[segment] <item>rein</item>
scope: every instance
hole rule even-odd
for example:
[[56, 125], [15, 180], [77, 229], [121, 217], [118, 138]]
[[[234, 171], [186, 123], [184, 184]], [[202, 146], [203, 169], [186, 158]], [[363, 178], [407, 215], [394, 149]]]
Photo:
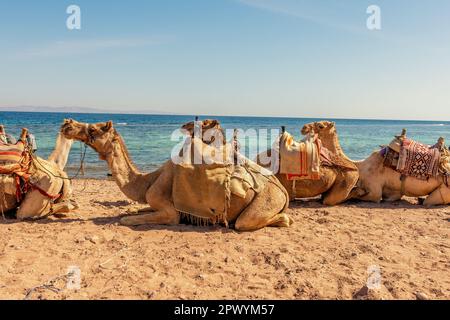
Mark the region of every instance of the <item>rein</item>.
[[78, 177], [83, 170], [84, 172], [84, 163], [87, 149], [86, 145], [82, 143], [81, 145], [80, 154], [80, 165], [75, 175], [71, 177], [65, 177], [55, 174], [47, 169], [45, 167], [39, 159], [33, 154], [31, 154], [32, 160], [37, 162], [41, 166], [43, 171], [44, 171], [51, 176], [65, 180], [72, 180]]

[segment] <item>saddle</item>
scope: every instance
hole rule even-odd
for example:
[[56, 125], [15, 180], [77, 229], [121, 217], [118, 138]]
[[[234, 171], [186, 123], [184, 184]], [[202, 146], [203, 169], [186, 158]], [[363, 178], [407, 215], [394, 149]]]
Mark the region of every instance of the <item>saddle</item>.
[[299, 142], [295, 141], [292, 135], [284, 131], [280, 138], [279, 150], [280, 158], [280, 168], [279, 173], [287, 175], [288, 180], [316, 180], [320, 179], [320, 165], [326, 165], [331, 166], [333, 165], [330, 152], [322, 146], [320, 139], [315, 135], [309, 135]]
[[27, 182], [31, 176], [31, 167], [32, 159], [31, 155], [26, 148], [24, 143], [20, 140], [17, 144], [13, 145], [0, 145], [0, 175], [7, 175], [12, 176], [15, 182], [16, 187], [16, 191], [15, 193], [17, 202], [20, 202], [27, 190]]
[[440, 174], [446, 177], [450, 175], [450, 153], [445, 146], [443, 138], [440, 138], [436, 144], [432, 146], [426, 145], [410, 139], [406, 138], [406, 130], [403, 130], [402, 135], [398, 136], [386, 147], [381, 151], [384, 158], [384, 166], [394, 169], [404, 176], [409, 176], [424, 180], [426, 180], [432, 177], [436, 177]]
[[[27, 193], [29, 189], [36, 189], [43, 194], [48, 195], [45, 191], [34, 185], [30, 182], [30, 178], [33, 174], [33, 158], [31, 153], [26, 144], [26, 134], [28, 133], [27, 129], [23, 129], [20, 140], [15, 144], [8, 144], [0, 143], [0, 175], [7, 175], [12, 177], [15, 182], [15, 193], [17, 202], [21, 202], [25, 193]], [[51, 196], [56, 199], [56, 197]]]
[[22, 157], [25, 150], [25, 143], [22, 141], [18, 141], [17, 143], [12, 145], [8, 144], [0, 143], [0, 165], [8, 165], [16, 163], [19, 163]]
[[[219, 147], [215, 147], [204, 144], [199, 138], [193, 138], [190, 144], [191, 150], [183, 155], [182, 161], [174, 165], [174, 179], [172, 189], [172, 193], [176, 210], [189, 216], [193, 222], [202, 223], [206, 221], [213, 223], [222, 222], [227, 224], [227, 212], [230, 206], [230, 200], [232, 194], [245, 198], [249, 189], [253, 190], [258, 193], [264, 189], [266, 183], [270, 178], [266, 176], [269, 172], [246, 158], [239, 155], [237, 163], [233, 162], [233, 152], [234, 148], [232, 144], [226, 144]], [[202, 155], [203, 159], [202, 163], [194, 163], [194, 154]], [[192, 157], [186, 157], [189, 153]]]

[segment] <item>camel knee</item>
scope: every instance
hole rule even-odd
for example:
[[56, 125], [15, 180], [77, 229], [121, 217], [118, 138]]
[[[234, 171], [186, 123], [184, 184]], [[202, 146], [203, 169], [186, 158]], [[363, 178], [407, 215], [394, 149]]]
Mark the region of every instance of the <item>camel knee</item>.
[[234, 229], [238, 231], [251, 231], [256, 230], [262, 228], [262, 225], [261, 227], [257, 227], [253, 225], [250, 225], [241, 219], [238, 218], [236, 222], [235, 221]]
[[444, 187], [440, 187], [434, 191], [424, 200], [423, 205], [427, 207], [433, 206], [436, 205], [440, 205], [449, 204], [450, 202], [450, 191], [449, 189]]
[[18, 209], [16, 215], [16, 219], [19, 220], [36, 219], [44, 217], [50, 213], [50, 208], [51, 208], [50, 204], [40, 206], [39, 208], [32, 208], [28, 201], [26, 205], [21, 205]]
[[333, 206], [339, 204], [339, 202], [335, 200], [331, 199], [330, 199], [326, 197], [325, 199], [324, 197], [323, 203], [324, 205], [329, 206]]
[[436, 195], [430, 194], [423, 202], [423, 206], [428, 207], [434, 206], [437, 205], [441, 205], [445, 204], [441, 198], [439, 197], [434, 196]]

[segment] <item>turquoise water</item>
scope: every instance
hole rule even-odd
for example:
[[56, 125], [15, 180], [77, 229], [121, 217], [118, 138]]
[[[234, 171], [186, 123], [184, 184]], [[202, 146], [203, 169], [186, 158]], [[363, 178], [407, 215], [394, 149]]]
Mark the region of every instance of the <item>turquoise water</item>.
[[[153, 170], [169, 158], [173, 147], [180, 141], [171, 141], [172, 132], [188, 121], [192, 121], [195, 116], [150, 115], [92, 114], [36, 113], [0, 112], [0, 124], [4, 124], [8, 132], [18, 137], [22, 127], [27, 127], [36, 137], [38, 144], [38, 154], [46, 159], [54, 147], [55, 137], [64, 118], [72, 118], [78, 121], [92, 123], [112, 120], [117, 130], [124, 138], [135, 164], [144, 171]], [[226, 129], [232, 129], [237, 128], [245, 130], [252, 129], [279, 129], [282, 125], [286, 125], [287, 130], [297, 138], [300, 138], [300, 130], [303, 125], [312, 121], [325, 120], [331, 120], [336, 122], [341, 144], [347, 155], [354, 160], [360, 160], [366, 157], [381, 144], [386, 144], [404, 128], [408, 128], [408, 136], [423, 143], [434, 144], [440, 135], [450, 140], [450, 122], [420, 121], [328, 119], [296, 118], [227, 117], [220, 117], [204, 116], [199, 119], [215, 118], [221, 121], [222, 126]], [[99, 160], [97, 154], [89, 148], [86, 155], [86, 177], [104, 177], [108, 172], [105, 162]], [[80, 143], [76, 142], [72, 148], [67, 169], [69, 175], [74, 173], [80, 164]], [[256, 145], [256, 141], [250, 140], [251, 147]], [[264, 135], [263, 140], [269, 138]]]

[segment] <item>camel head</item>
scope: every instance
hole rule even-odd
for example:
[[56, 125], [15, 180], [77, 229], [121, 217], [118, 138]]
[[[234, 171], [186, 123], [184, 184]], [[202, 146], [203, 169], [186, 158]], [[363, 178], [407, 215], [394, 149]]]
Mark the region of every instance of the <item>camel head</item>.
[[335, 122], [325, 121], [318, 121], [320, 122], [315, 122], [304, 125], [301, 131], [302, 135], [306, 135], [312, 132], [319, 135], [319, 137], [323, 134], [332, 134], [336, 132]]
[[94, 124], [82, 123], [72, 119], [65, 119], [61, 127], [61, 132], [63, 136], [69, 139], [77, 140], [82, 142], [89, 146], [99, 153], [101, 159], [105, 160], [106, 155], [111, 151], [112, 147], [111, 143], [117, 139], [117, 134], [113, 126], [112, 121]]
[[[219, 133], [222, 135], [222, 140], [225, 145], [226, 142], [224, 129], [221, 126], [218, 120], [211, 119], [201, 120], [202, 132], [203, 134], [202, 139], [204, 143], [209, 144], [215, 141], [216, 138]], [[187, 135], [193, 136], [194, 132], [194, 126], [195, 122], [191, 121], [183, 125], [181, 129], [187, 132]]]

